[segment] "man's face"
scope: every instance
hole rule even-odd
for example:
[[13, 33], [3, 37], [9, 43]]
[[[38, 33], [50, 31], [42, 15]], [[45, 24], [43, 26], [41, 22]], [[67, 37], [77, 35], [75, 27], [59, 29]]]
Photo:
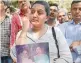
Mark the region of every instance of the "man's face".
[[71, 7], [71, 11], [73, 19], [77, 21], [81, 21], [81, 2], [77, 3], [74, 3]]
[[56, 6], [50, 6], [50, 18], [56, 18], [57, 17], [57, 13], [58, 9]]
[[63, 23], [66, 17], [65, 12], [59, 12], [58, 15], [58, 21], [61, 23]]
[[29, 8], [30, 6], [30, 4], [28, 0], [18, 0], [18, 4], [20, 9], [25, 10]]

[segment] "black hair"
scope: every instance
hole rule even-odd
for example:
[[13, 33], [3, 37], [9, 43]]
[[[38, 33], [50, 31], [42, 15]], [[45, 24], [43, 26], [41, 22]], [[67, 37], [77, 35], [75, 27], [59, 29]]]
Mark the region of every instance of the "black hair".
[[71, 8], [73, 4], [81, 2], [81, 0], [73, 0], [71, 4]]
[[50, 12], [50, 8], [49, 4], [45, 1], [37, 1], [34, 3], [33, 4], [31, 7], [35, 4], [39, 4], [44, 5], [47, 16], [49, 16]]
[[7, 9], [10, 9], [10, 13], [12, 13], [16, 11], [17, 10], [13, 7], [12, 6], [8, 6], [6, 9], [7, 12]]
[[58, 4], [56, 3], [51, 3], [48, 5], [52, 6], [56, 6], [58, 10]]
[[52, 3], [48, 5], [53, 6], [59, 7], [58, 6], [58, 4], [56, 3]]

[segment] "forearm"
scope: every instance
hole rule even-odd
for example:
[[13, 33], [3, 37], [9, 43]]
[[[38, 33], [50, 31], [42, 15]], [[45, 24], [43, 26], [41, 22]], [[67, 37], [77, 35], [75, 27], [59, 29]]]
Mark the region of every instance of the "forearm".
[[13, 59], [13, 62], [16, 63], [17, 61], [16, 54], [15, 43], [10, 50], [10, 54], [12, 59]]

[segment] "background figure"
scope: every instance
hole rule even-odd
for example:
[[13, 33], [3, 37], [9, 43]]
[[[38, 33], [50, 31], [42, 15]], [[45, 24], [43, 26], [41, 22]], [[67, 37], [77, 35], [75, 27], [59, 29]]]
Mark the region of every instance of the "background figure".
[[57, 19], [59, 22], [61, 24], [68, 21], [67, 10], [63, 9], [65, 8], [61, 8], [58, 10], [58, 14]]
[[22, 24], [23, 26], [22, 21], [25, 20], [27, 21], [29, 19], [30, 11], [30, 4], [28, 0], [18, 0], [19, 11], [15, 13], [12, 15], [11, 28], [11, 41], [10, 39], [11, 43], [10, 45], [13, 46], [14, 42], [15, 42], [17, 33], [22, 29]]
[[12, 6], [8, 6], [6, 9], [6, 15], [10, 17], [11, 18], [12, 18], [12, 14], [17, 10], [13, 7]]
[[[81, 63], [81, 58], [80, 57], [81, 57], [81, 52], [80, 53], [78, 53], [79, 49], [81, 49], [80, 45], [81, 45], [81, 0], [77, 1], [74, 0], [74, 1], [72, 1], [72, 3], [71, 3], [71, 14], [72, 14], [72, 20], [66, 23], [64, 23], [59, 26], [59, 28], [61, 29], [62, 32], [62, 31], [67, 41], [68, 45], [69, 45], [73, 58], [74, 63], [78, 63], [78, 62]], [[77, 59], [80, 59], [80, 60], [77, 61]], [[77, 62], [76, 61], [77, 61]]]
[[51, 4], [50, 5], [50, 17], [49, 15], [48, 19], [46, 23], [50, 26], [57, 26], [59, 23], [57, 20], [58, 9], [58, 5], [55, 3]]
[[68, 17], [69, 20], [67, 21], [71, 21], [72, 20], [72, 16], [71, 12], [69, 12], [67, 13]]
[[12, 63], [12, 60], [10, 56], [10, 30], [11, 32], [10, 25], [11, 25], [10, 21], [10, 17], [6, 15], [5, 11], [6, 13], [5, 9], [7, 8], [7, 1], [3, 0], [0, 0], [0, 29], [1, 33], [0, 37], [1, 43], [0, 41], [1, 45], [0, 47], [2, 48], [0, 48], [1, 56], [1, 63]]

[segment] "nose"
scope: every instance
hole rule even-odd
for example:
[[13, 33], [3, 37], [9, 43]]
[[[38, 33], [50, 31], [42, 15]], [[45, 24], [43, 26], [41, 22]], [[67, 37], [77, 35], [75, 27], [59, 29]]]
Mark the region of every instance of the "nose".
[[39, 16], [38, 15], [38, 13], [36, 12], [32, 15], [35, 17]]
[[79, 13], [81, 11], [78, 9], [77, 8], [76, 13]]

